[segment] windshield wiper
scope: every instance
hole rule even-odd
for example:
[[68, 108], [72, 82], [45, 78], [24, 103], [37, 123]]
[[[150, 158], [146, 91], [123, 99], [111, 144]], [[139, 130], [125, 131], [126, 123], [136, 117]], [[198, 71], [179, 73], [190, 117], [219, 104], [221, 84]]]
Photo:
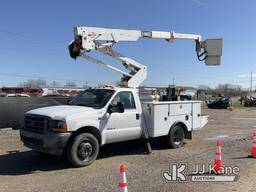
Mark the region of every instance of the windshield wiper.
[[78, 103], [76, 104], [69, 104], [72, 105], [83, 106], [92, 108], [96, 109], [100, 109], [102, 107], [97, 105], [96, 106], [92, 106], [84, 104], [80, 104]]
[[83, 104], [75, 103], [77, 104], [69, 104], [72, 105], [83, 106], [90, 107], [90, 106]]

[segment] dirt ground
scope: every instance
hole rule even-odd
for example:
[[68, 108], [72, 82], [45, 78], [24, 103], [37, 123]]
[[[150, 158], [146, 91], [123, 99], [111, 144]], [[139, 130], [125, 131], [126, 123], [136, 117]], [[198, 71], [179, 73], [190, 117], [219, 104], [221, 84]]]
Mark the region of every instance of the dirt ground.
[[[63, 159], [59, 157], [45, 156], [38, 154], [23, 146], [19, 139], [19, 132], [15, 130], [0, 130], [0, 191], [8, 191], [12, 192], [17, 191], [55, 191], [118, 191], [119, 165], [122, 163], [126, 166], [127, 170], [126, 174], [128, 183], [128, 191], [245, 191], [255, 191], [256, 185], [256, 159], [248, 158], [252, 142], [251, 137], [254, 130], [256, 130], [256, 110], [241, 108], [234, 111], [222, 110], [213, 110], [205, 109], [204, 114], [210, 115], [208, 124], [201, 130], [193, 131], [193, 140], [186, 140], [184, 147], [177, 149], [168, 149], [157, 140], [152, 141], [153, 152], [149, 155], [145, 154], [144, 144], [139, 141], [126, 142], [104, 146], [101, 150], [98, 158], [91, 166], [82, 168], [74, 168]], [[240, 167], [240, 171], [238, 181], [234, 182], [191, 182], [191, 173], [194, 165], [198, 165], [213, 163], [215, 148], [215, 141], [217, 136], [222, 139], [222, 157], [224, 166]], [[169, 169], [170, 164], [185, 163], [189, 166], [186, 171], [187, 175], [187, 181], [173, 181], [167, 182], [162, 179], [162, 171]]]

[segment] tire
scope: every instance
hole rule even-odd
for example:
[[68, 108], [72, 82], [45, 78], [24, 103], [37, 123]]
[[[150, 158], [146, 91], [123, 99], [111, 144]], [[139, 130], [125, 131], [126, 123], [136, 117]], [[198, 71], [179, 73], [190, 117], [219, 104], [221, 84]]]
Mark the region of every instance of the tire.
[[79, 135], [74, 138], [73, 142], [70, 143], [67, 150], [67, 156], [70, 163], [77, 167], [81, 167], [90, 165], [96, 159], [98, 155], [99, 149], [99, 145], [98, 141], [95, 136], [89, 133], [84, 133]]
[[170, 148], [179, 148], [183, 146], [184, 138], [184, 131], [182, 126], [180, 125], [175, 125], [175, 126], [171, 128], [167, 137], [167, 143]]

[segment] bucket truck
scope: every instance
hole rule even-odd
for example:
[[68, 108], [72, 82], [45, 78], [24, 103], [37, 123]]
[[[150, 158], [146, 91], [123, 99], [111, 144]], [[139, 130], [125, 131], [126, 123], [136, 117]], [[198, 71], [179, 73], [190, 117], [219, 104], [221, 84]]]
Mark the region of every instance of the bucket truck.
[[[75, 59], [80, 57], [119, 73], [122, 77], [119, 86], [113, 86], [107, 85], [85, 90], [82, 94], [70, 101], [68, 105], [54, 106], [41, 108], [29, 111], [25, 115], [25, 125], [20, 131], [20, 135], [24, 145], [38, 152], [56, 155], [66, 154], [70, 162], [75, 166], [85, 166], [89, 165], [97, 158], [100, 146], [107, 144], [136, 139], [143, 138], [148, 142], [150, 138], [163, 137], [170, 148], [178, 148], [182, 146], [184, 139], [192, 139], [192, 130], [203, 127], [207, 122], [207, 118], [201, 115], [201, 105], [200, 101], [181, 101], [163, 100], [156, 95], [152, 97], [152, 101], [140, 99], [138, 92], [138, 88], [147, 76], [147, 66], [123, 55], [113, 49], [114, 45], [120, 42], [132, 42], [137, 41], [141, 38], [152, 39], [163, 39], [168, 42], [172, 42], [177, 39], [186, 39], [195, 41], [197, 56], [199, 60], [205, 60], [206, 65], [219, 65], [221, 60], [223, 39], [209, 39], [203, 41], [200, 35], [186, 34], [171, 32], [130, 30], [87, 27], [74, 27], [74, 39], [69, 45], [69, 52], [71, 57]], [[125, 70], [121, 70], [87, 54], [87, 53], [97, 51], [101, 53], [112, 57], [121, 63]]]

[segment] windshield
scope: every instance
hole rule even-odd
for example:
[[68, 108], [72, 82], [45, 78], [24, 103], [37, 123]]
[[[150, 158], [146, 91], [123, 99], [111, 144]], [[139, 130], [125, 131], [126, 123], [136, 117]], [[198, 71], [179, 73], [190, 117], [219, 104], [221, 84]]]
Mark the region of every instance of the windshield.
[[71, 105], [77, 105], [90, 107], [99, 109], [100, 108], [104, 107], [114, 93], [114, 90], [102, 89], [88, 89], [80, 94], [80, 95], [76, 97], [68, 103]]

